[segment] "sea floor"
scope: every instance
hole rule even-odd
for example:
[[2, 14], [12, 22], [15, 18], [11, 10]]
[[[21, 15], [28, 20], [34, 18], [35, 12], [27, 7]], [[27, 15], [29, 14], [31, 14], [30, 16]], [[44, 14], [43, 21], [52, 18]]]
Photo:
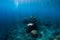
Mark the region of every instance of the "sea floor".
[[[48, 25], [43, 24], [45, 25], [41, 24], [43, 25], [39, 25], [39, 29], [38, 37], [37, 38], [33, 38], [30, 33], [26, 33], [26, 28], [24, 26], [25, 26], [27, 25], [22, 25], [17, 24], [17, 26], [12, 26], [7, 29], [9, 30], [6, 30], [5, 34], [4, 32], [1, 38], [3, 40], [60, 40], [60, 24], [51, 23], [53, 24], [50, 25], [46, 24]], [[39, 35], [40, 33], [42, 36]], [[21, 26], [23, 27], [19, 27]], [[49, 22], [49, 24], [50, 24], [50, 23]]]

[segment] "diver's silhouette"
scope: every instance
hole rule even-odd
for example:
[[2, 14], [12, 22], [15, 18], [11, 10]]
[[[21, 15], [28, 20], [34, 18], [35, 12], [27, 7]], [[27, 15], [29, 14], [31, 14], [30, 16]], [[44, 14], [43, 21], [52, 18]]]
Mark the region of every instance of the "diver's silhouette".
[[26, 20], [24, 20], [24, 22], [28, 28], [29, 29], [25, 32], [29, 33], [31, 30], [38, 30], [37, 19], [32, 16], [31, 17], [28, 21], [28, 19]]
[[[31, 33], [31, 31], [35, 30], [35, 32], [38, 31], [38, 26], [37, 19], [35, 17], [31, 16], [32, 17], [28, 20], [26, 20], [24, 21], [27, 27], [26, 29], [26, 33]], [[36, 38], [38, 35], [39, 34], [36, 34], [32, 36]]]

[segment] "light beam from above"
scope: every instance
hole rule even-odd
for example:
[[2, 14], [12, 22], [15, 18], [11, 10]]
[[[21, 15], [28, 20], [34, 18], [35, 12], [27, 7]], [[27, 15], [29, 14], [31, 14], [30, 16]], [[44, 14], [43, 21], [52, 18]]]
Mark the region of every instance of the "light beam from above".
[[22, 4], [27, 4], [39, 2], [39, 0], [38, 1], [36, 0], [13, 0], [16, 7], [17, 7]]
[[16, 7], [18, 7], [19, 3], [19, 1], [18, 0], [14, 0]]

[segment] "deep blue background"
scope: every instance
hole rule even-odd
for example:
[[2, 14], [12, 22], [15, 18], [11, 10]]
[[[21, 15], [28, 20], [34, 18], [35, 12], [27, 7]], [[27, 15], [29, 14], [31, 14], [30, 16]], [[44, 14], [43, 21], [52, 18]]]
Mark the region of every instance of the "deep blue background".
[[29, 4], [30, 3], [19, 4], [17, 8], [16, 7], [16, 6], [13, 1], [7, 0], [0, 0], [0, 33], [1, 33], [6, 30], [6, 29], [9, 25], [8, 24], [14, 21], [14, 22], [24, 20], [26, 18], [28, 18], [32, 15], [38, 17], [36, 18], [40, 18], [43, 19], [48, 18], [52, 20], [60, 20], [60, 0], [42, 0], [39, 2], [32, 2]]

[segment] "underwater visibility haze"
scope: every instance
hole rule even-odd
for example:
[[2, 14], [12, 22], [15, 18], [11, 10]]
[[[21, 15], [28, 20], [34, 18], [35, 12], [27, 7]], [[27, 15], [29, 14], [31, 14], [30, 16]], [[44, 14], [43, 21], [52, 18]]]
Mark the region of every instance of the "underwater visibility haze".
[[[0, 0], [0, 40], [56, 40], [54, 39], [59, 40], [60, 40], [60, 0]], [[26, 26], [25, 28], [26, 24], [24, 24], [24, 20], [28, 19], [27, 20], [31, 17], [31, 16], [36, 17], [37, 20], [41, 22], [40, 23], [38, 26], [40, 27], [37, 27], [41, 30], [38, 30], [39, 32], [40, 33], [36, 32], [36, 30], [33, 30], [29, 33], [24, 32], [26, 31]], [[33, 35], [37, 34], [38, 33], [39, 36], [36, 38], [34, 38], [30, 35]], [[33, 24], [28, 24], [31, 25]], [[27, 30], [29, 30], [28, 28]], [[31, 33], [33, 34], [30, 34]]]

